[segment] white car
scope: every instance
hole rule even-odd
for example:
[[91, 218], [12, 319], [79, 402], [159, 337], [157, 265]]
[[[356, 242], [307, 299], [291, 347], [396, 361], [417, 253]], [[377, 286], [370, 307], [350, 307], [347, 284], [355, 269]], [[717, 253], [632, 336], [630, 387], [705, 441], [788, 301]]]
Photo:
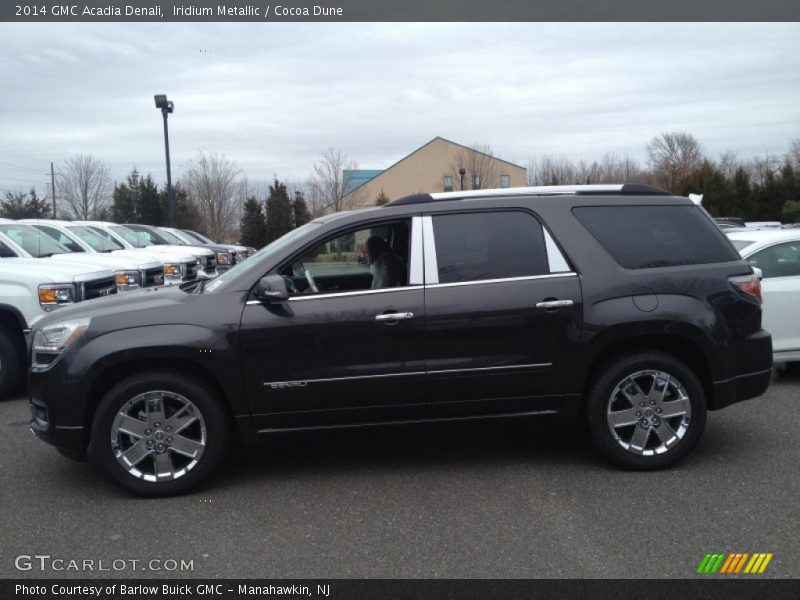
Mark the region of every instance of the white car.
[[[116, 294], [115, 275], [113, 271], [86, 265], [35, 258], [18, 258], [12, 255], [10, 250], [0, 241], [0, 317], [0, 398], [4, 398], [14, 391], [23, 377], [28, 365], [29, 334], [32, 326], [51, 311], [79, 302]], [[57, 342], [59, 333], [55, 332], [53, 341]]]
[[28, 224], [0, 218], [0, 240], [16, 257], [48, 259], [61, 262], [68, 262], [98, 269], [113, 270], [118, 291], [125, 292], [164, 284], [162, 264], [146, 257], [115, 256], [103, 254], [89, 254], [82, 252], [75, 253], [40, 230]]
[[[143, 242], [137, 234], [124, 226], [112, 222], [96, 221], [75, 221], [71, 223], [86, 225], [108, 236], [128, 250], [141, 250], [151, 254], [156, 254], [171, 262], [180, 261], [182, 272], [178, 274], [169, 273], [165, 267], [165, 279], [180, 276], [182, 281], [190, 281], [205, 276], [200, 267], [201, 261], [198, 253], [172, 246], [149, 246]], [[205, 256], [207, 261], [207, 255], [213, 256], [213, 252], [208, 252]]]
[[740, 253], [751, 265], [761, 270], [762, 274], [761, 288], [764, 299], [763, 310], [763, 328], [772, 334], [774, 362], [789, 362], [800, 361], [800, 229], [766, 229], [725, 232]]

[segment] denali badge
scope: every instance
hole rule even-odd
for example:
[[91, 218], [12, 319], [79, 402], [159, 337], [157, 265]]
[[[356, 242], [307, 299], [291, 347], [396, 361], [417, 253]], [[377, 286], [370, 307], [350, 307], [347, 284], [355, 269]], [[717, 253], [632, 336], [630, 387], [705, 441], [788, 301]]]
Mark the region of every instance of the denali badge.
[[263, 384], [264, 386], [274, 390], [279, 390], [292, 388], [305, 387], [308, 385], [308, 381], [289, 381], [285, 382], [266, 382]]

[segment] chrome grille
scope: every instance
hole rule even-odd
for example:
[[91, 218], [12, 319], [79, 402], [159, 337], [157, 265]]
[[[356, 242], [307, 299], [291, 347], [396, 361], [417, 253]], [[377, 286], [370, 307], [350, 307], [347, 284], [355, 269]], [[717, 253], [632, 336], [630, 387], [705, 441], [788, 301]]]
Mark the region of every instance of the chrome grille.
[[158, 267], [156, 268], [147, 269], [142, 271], [142, 275], [143, 287], [150, 287], [164, 285], [164, 271], [163, 267]]
[[186, 263], [186, 271], [184, 281], [188, 281], [196, 279], [198, 269], [198, 265], [197, 261], [192, 261], [194, 262]]
[[79, 301], [88, 300], [118, 293], [116, 283], [114, 276], [108, 278], [99, 279], [81, 283], [80, 288], [80, 294]]

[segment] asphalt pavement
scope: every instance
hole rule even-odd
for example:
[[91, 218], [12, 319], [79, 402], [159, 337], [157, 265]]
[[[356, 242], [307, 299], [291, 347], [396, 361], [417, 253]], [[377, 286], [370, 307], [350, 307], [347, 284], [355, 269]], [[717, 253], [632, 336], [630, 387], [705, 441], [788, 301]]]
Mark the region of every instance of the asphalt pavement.
[[[762, 577], [800, 577], [800, 374], [778, 377], [765, 396], [710, 414], [703, 439], [690, 457], [669, 471], [628, 473], [604, 464], [585, 444], [579, 430], [547, 420], [460, 426], [424, 426], [337, 433], [283, 435], [258, 448], [235, 447], [219, 474], [197, 492], [177, 498], [141, 499], [118, 488], [87, 463], [70, 462], [30, 433], [27, 401], [21, 398], [0, 403], [0, 577], [156, 577], [305, 578], [396, 577], [401, 578], [692, 577], [706, 552], [769, 552], [775, 555]], [[173, 570], [172, 560], [191, 564], [191, 570]], [[71, 570], [89, 559], [95, 570]], [[49, 559], [16, 558], [46, 554]]]

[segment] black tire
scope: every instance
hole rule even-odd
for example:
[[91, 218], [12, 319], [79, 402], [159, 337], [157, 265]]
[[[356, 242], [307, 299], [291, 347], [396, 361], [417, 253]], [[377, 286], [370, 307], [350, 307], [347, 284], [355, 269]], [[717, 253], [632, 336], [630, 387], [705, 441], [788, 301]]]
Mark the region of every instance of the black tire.
[[[229, 417], [216, 393], [204, 383], [179, 372], [169, 371], [150, 371], [134, 375], [115, 386], [103, 397], [94, 416], [88, 452], [90, 460], [111, 476], [119, 485], [139, 495], [154, 496], [175, 495], [185, 493], [209, 477], [222, 460], [229, 445], [231, 434], [231, 425]], [[116, 458], [111, 440], [112, 427], [118, 415], [125, 405], [141, 393], [163, 391], [179, 395], [191, 402], [199, 413], [205, 425], [205, 442], [202, 453], [195, 463], [189, 470], [173, 479], [158, 481], [149, 481], [131, 474]], [[155, 465], [152, 451], [142, 461], [151, 461]], [[167, 452], [172, 457], [180, 456]]]
[[[672, 466], [686, 456], [700, 439], [706, 420], [707, 406], [703, 386], [694, 372], [683, 362], [672, 355], [655, 351], [628, 354], [614, 358], [602, 366], [592, 382], [585, 400], [584, 417], [592, 444], [605, 458], [617, 465], [630, 470], [653, 470]], [[652, 405], [649, 399], [641, 406], [626, 399], [622, 391], [617, 392], [612, 401], [612, 395], [622, 383], [636, 373], [655, 371], [668, 374], [672, 383], [665, 385], [663, 376], [659, 380], [661, 388], [655, 390], [654, 397], [661, 396], [661, 389], [669, 389], [669, 399], [677, 399], [690, 406], [690, 415], [660, 419], [654, 410], [662, 404]], [[610, 424], [609, 407], [618, 408], [619, 404], [635, 418], [642, 417], [651, 425], [642, 425], [640, 421], [632, 425], [619, 425], [614, 430]], [[682, 437], [675, 436], [668, 445], [662, 442], [661, 434], [670, 430], [661, 428], [661, 421], [665, 421], [671, 427], [677, 423], [677, 431], [682, 431]], [[640, 375], [641, 391], [645, 391], [647, 381], [651, 376], [655, 387], [656, 375]], [[683, 399], [674, 387], [676, 381], [680, 385], [688, 398]], [[638, 446], [633, 437], [638, 433], [648, 441]], [[653, 450], [657, 445], [664, 451], [658, 454]], [[660, 424], [658, 429], [651, 424], [656, 421]], [[647, 414], [641, 414], [640, 409], [647, 410]], [[629, 449], [623, 446], [627, 440]], [[631, 437], [626, 440], [629, 431]]]
[[19, 339], [19, 335], [14, 335], [14, 333], [5, 327], [0, 327], [0, 400], [5, 399], [9, 397], [18, 390], [24, 374], [26, 365], [25, 348]]

